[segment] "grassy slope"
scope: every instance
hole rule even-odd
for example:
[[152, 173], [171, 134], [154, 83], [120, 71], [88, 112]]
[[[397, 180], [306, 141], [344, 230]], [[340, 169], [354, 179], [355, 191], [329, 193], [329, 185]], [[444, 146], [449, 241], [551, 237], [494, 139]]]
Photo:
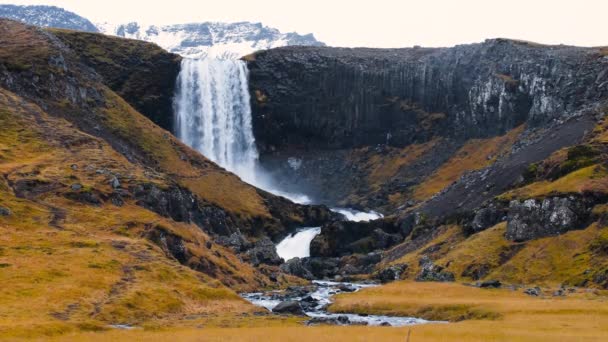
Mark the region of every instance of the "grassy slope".
[[[235, 320], [236, 315], [249, 314], [255, 309], [222, 284], [228, 284], [237, 289], [251, 289], [264, 284], [266, 280], [248, 265], [243, 263], [228, 250], [214, 244], [211, 249], [205, 246], [209, 238], [195, 226], [174, 222], [129, 202], [120, 208], [109, 203], [94, 206], [68, 199], [73, 192], [90, 192], [102, 196], [111, 192], [108, 177], [95, 171], [102, 168], [122, 175], [129, 184], [156, 182], [163, 187], [164, 178], [149, 179], [143, 168], [129, 162], [102, 140], [78, 131], [66, 121], [49, 116], [36, 106], [7, 91], [0, 90], [0, 172], [4, 175], [0, 185], [0, 205], [11, 210], [11, 216], [0, 216], [0, 280], [4, 285], [0, 291], [0, 336], [45, 336], [81, 329], [102, 329], [109, 323], [127, 323], [146, 326], [204, 323], [211, 321]], [[176, 260], [167, 257], [160, 248], [145, 238], [146, 232], [158, 226], [184, 239], [194, 255], [215, 269], [215, 279], [180, 265]], [[26, 181], [43, 185], [19, 197], [11, 190]], [[72, 190], [71, 185], [77, 183], [83, 186], [81, 190]], [[193, 318], [188, 321], [182, 320], [188, 316]]]

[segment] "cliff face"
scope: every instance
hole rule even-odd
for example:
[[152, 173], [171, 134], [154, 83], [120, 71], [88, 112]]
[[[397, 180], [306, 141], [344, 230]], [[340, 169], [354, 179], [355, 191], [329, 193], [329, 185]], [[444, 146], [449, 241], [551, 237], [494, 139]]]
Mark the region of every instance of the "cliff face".
[[[574, 124], [569, 120], [596, 106], [608, 97], [608, 59], [605, 49], [552, 46], [494, 38], [483, 43], [446, 48], [376, 49], [354, 49], [311, 47], [289, 47], [259, 52], [247, 58], [250, 71], [254, 131], [264, 165], [275, 172], [279, 182], [295, 191], [305, 191], [324, 203], [385, 209], [386, 213], [407, 204], [424, 200], [445, 188], [467, 172], [485, 168], [495, 163], [515, 145], [521, 152], [511, 157], [517, 165], [501, 174], [517, 175], [503, 179], [510, 184], [528, 164], [541, 160], [557, 149], [576, 143], [594, 123]], [[551, 130], [567, 122], [566, 134], [549, 143]], [[522, 148], [540, 139], [545, 141], [538, 153]], [[482, 155], [478, 160], [463, 163], [466, 155]], [[450, 203], [461, 203], [460, 191]], [[415, 188], [426, 181], [425, 190]]]
[[480, 44], [465, 45], [442, 49], [348, 49], [305, 47], [289, 47], [260, 52], [249, 58], [250, 85], [253, 96], [254, 128], [262, 151], [295, 147], [320, 148], [341, 148], [380, 144], [399, 146], [426, 141], [435, 136], [462, 138], [487, 137], [502, 134], [525, 122], [532, 127], [544, 124], [554, 119], [568, 117], [584, 105], [595, 102], [608, 94], [608, 74], [605, 70], [608, 62], [600, 50], [560, 46], [547, 46], [495, 38]]
[[98, 34], [65, 30], [52, 30], [53, 34], [78, 55], [82, 62], [91, 67], [103, 78], [103, 82], [136, 109], [158, 125], [168, 130], [172, 130], [173, 123], [172, 110], [172, 103], [176, 80], [180, 69], [181, 57], [175, 54], [169, 53], [159, 47], [149, 43], [128, 39], [119, 39]]

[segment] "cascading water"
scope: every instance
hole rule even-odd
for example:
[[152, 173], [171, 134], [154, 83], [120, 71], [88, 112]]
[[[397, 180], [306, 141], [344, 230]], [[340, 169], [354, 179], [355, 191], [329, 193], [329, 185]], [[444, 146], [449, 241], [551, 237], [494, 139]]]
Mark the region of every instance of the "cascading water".
[[224, 168], [236, 174], [248, 183], [256, 185], [256, 172], [258, 155], [252, 130], [250, 100], [247, 78], [247, 68], [244, 62], [237, 60], [199, 59], [184, 59], [181, 64], [181, 69], [177, 82], [177, 92], [175, 98], [175, 104], [176, 120], [175, 125], [177, 136], [184, 142]]
[[248, 84], [248, 72], [246, 64], [241, 60], [207, 59], [185, 59], [181, 62], [181, 69], [177, 81], [177, 90], [174, 101], [176, 135], [184, 142], [224, 168], [234, 173], [246, 182], [280, 196], [286, 197], [297, 203], [310, 203], [306, 195], [286, 193], [273, 187], [271, 179], [258, 166], [258, 155], [252, 128], [252, 117]]

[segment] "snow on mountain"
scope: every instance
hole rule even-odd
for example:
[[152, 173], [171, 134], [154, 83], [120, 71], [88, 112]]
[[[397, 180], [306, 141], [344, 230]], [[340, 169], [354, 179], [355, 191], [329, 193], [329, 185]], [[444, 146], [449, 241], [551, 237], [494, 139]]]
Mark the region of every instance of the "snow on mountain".
[[209, 57], [224, 59], [235, 59], [259, 50], [291, 45], [303, 45], [322, 46], [326, 44], [316, 40], [312, 34], [302, 35], [294, 32], [290, 33], [282, 33], [277, 29], [264, 26], [260, 23], [243, 22], [229, 23], [208, 22], [170, 25], [146, 25], [135, 22], [124, 24], [112, 24], [108, 22], [95, 25], [88, 20], [74, 13], [55, 6], [34, 6], [0, 5], [0, 17], [21, 21], [34, 26], [61, 28], [94, 32], [100, 32], [111, 35], [153, 42], [169, 51], [179, 54], [186, 57], [199, 58]]
[[23, 22], [30, 25], [45, 27], [50, 27], [95, 32], [99, 31], [92, 22], [74, 13], [55, 6], [28, 6], [6, 5], [0, 5], [0, 18], [7, 18]]
[[302, 35], [295, 33], [282, 33], [277, 29], [264, 26], [260, 23], [243, 22], [229, 23], [208, 22], [159, 26], [153, 25], [145, 25], [132, 22], [127, 24], [118, 24], [102, 23], [97, 25], [99, 31], [107, 34], [153, 42], [169, 51], [179, 54], [186, 57], [199, 58], [209, 57], [224, 59], [236, 59], [258, 50], [291, 45], [305, 45], [322, 46], [326, 44], [316, 40], [312, 34]]

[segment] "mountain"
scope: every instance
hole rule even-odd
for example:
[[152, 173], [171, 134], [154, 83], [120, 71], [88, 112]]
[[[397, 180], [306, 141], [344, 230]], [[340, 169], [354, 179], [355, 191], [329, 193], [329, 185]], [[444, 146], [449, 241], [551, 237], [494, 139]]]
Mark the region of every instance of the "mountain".
[[35, 26], [67, 29], [92, 32], [99, 32], [110, 35], [152, 42], [169, 51], [185, 57], [202, 58], [208, 56], [219, 58], [225, 58], [236, 59], [256, 51], [284, 46], [302, 45], [311, 46], [324, 46], [325, 44], [316, 40], [312, 34], [302, 35], [294, 32], [288, 33], [283, 33], [274, 28], [264, 26], [260, 23], [242, 22], [230, 23], [210, 22], [168, 25], [145, 25], [135, 22], [123, 24], [101, 23], [95, 25], [88, 20], [74, 13], [55, 6], [34, 6], [0, 5], [0, 18], [4, 18], [16, 20]]
[[44, 6], [38, 5], [32, 6], [0, 5], [0, 18], [5, 18], [20, 21], [34, 26], [60, 28], [83, 31], [98, 32], [97, 27], [87, 19], [80, 16], [74, 13], [55, 6]]
[[218, 58], [227, 58], [236, 59], [256, 51], [278, 47], [296, 45], [323, 46], [326, 45], [316, 40], [312, 34], [300, 35], [294, 32], [290, 33], [282, 33], [277, 29], [264, 26], [260, 23], [243, 22], [229, 23], [208, 22], [160, 26], [154, 25], [143, 25], [136, 22], [125, 24], [114, 24], [104, 23], [96, 25], [102, 33], [123, 37], [153, 42], [171, 52], [187, 57], [195, 57], [200, 58], [208, 56]]

